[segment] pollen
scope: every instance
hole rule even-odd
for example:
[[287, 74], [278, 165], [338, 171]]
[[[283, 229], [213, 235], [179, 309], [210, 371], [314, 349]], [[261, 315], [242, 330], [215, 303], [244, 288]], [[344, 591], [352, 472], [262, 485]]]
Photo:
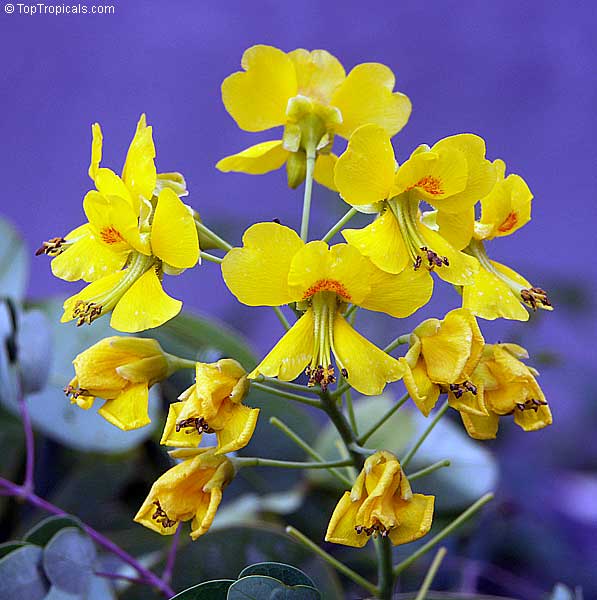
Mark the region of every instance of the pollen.
[[185, 434], [191, 434], [195, 432], [200, 434], [205, 433], [214, 433], [214, 431], [208, 424], [203, 417], [191, 417], [177, 422], [175, 428], [177, 433], [181, 431], [182, 429], [186, 429]]
[[152, 514], [152, 519], [157, 521], [164, 528], [170, 528], [176, 525], [177, 521], [170, 519], [167, 514], [162, 508], [158, 499], [152, 503], [157, 507], [153, 515]]
[[65, 238], [59, 237], [54, 237], [47, 241], [44, 241], [41, 247], [36, 250], [35, 255], [38, 256], [44, 254], [54, 257], [59, 255], [65, 250], [64, 245], [66, 241]]
[[525, 289], [521, 290], [520, 294], [523, 302], [529, 305], [535, 312], [539, 306], [551, 307], [552, 305], [549, 299], [546, 291], [540, 288], [534, 287], [529, 289]]
[[119, 231], [112, 226], [104, 227], [100, 232], [100, 236], [103, 242], [110, 245], [118, 243], [123, 241], [123, 238]]
[[387, 537], [391, 531], [376, 519], [371, 527], [367, 527], [360, 525], [356, 525], [354, 528], [358, 535], [364, 534], [363, 533], [369, 537], [372, 536], [376, 539], [379, 534], [382, 537]]
[[100, 317], [102, 313], [102, 306], [93, 302], [85, 302], [82, 300], [78, 300], [74, 307], [72, 315], [73, 319], [77, 319], [77, 326], [80, 326], [84, 324], [91, 324], [96, 319]]
[[304, 292], [302, 300], [305, 300], [311, 297], [318, 292], [327, 291], [333, 292], [340, 296], [345, 300], [350, 301], [351, 297], [345, 286], [336, 280], [326, 279], [319, 280]]
[[441, 179], [431, 176], [425, 176], [412, 186], [409, 189], [419, 188], [431, 195], [442, 195], [444, 192]]
[[498, 232], [505, 233], [511, 231], [515, 227], [518, 222], [518, 215], [515, 211], [511, 211], [502, 223], [498, 228]]

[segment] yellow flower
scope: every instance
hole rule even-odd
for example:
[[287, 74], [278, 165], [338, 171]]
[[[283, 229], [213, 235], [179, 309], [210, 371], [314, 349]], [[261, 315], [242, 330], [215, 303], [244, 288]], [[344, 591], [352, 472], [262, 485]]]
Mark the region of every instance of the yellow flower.
[[173, 458], [185, 459], [167, 471], [154, 483], [146, 499], [135, 517], [135, 521], [163, 535], [170, 535], [175, 533], [179, 522], [192, 520], [190, 537], [195, 540], [209, 530], [221, 501], [223, 488], [231, 481], [234, 475], [234, 469], [231, 462], [224, 456], [215, 454], [215, 447], [190, 450], [177, 450], [170, 453]]
[[405, 357], [400, 359], [407, 367], [404, 378], [404, 382], [411, 397], [426, 417], [434, 407], [441, 392], [451, 392], [450, 396], [459, 397], [467, 390], [471, 397], [477, 394], [475, 386], [471, 381], [472, 374], [480, 359], [483, 350], [484, 340], [475, 318], [467, 309], [456, 309], [448, 313], [443, 320], [431, 318], [418, 325], [411, 334], [410, 347]]
[[[552, 415], [544, 395], [535, 378], [539, 374], [536, 370], [524, 364], [520, 359], [528, 359], [528, 352], [517, 344], [501, 343], [485, 346], [481, 360], [471, 379], [477, 390], [477, 398], [473, 398], [471, 392], [465, 391], [460, 398], [450, 400], [451, 405], [459, 411], [464, 424], [470, 436], [477, 439], [491, 439], [496, 437], [500, 416], [513, 414], [515, 423], [527, 432], [537, 430], [552, 424]], [[486, 415], [481, 414], [476, 408], [480, 402], [486, 409]]]
[[250, 306], [278, 306], [294, 302], [304, 313], [249, 376], [254, 378], [261, 374], [287, 381], [295, 379], [306, 368], [311, 385], [320, 384], [324, 388], [335, 381], [331, 353], [341, 373], [359, 392], [369, 395], [379, 394], [387, 383], [402, 378], [404, 368], [398, 361], [375, 346], [355, 331], [342, 315], [348, 303], [399, 317], [410, 315], [430, 299], [431, 287], [421, 273], [409, 270], [397, 275], [388, 274], [378, 269], [354, 248], [345, 244], [329, 247], [322, 240], [305, 244], [293, 230], [275, 223], [258, 223], [249, 228], [243, 236], [243, 248], [235, 248], [226, 255], [222, 264], [222, 273], [227, 286], [240, 301]]
[[305, 178], [306, 152], [317, 153], [314, 176], [322, 184], [334, 189], [333, 170], [336, 158], [331, 152], [335, 133], [347, 139], [355, 129], [366, 123], [376, 123], [392, 136], [403, 128], [411, 114], [411, 103], [406, 95], [394, 91], [395, 77], [391, 70], [382, 64], [368, 63], [357, 65], [347, 76], [340, 62], [327, 51], [298, 49], [288, 53], [271, 46], [257, 45], [245, 50], [241, 63], [244, 71], [234, 73], [225, 79], [222, 85], [222, 96], [225, 107], [241, 129], [253, 132], [284, 126], [283, 139], [264, 142], [221, 160], [216, 167], [223, 171], [238, 171], [253, 174], [262, 174], [279, 168], [286, 163], [290, 187], [297, 187]]
[[151, 127], [146, 126], [143, 114], [127, 155], [122, 178], [110, 170], [99, 166], [102, 153], [102, 135], [98, 123], [93, 126], [92, 158], [89, 173], [98, 188], [86, 194], [83, 205], [88, 222], [71, 232], [64, 238], [53, 238], [37, 251], [53, 256], [52, 269], [55, 275], [69, 281], [80, 279], [91, 283], [79, 293], [66, 300], [62, 322], [76, 319], [79, 326], [113, 310], [111, 326], [121, 331], [134, 332], [158, 326], [176, 315], [183, 304], [169, 297], [163, 290], [161, 284], [163, 273], [177, 274], [197, 263], [199, 256], [198, 236], [192, 209], [183, 203], [177, 194], [187, 195], [184, 179], [178, 172], [156, 175], [154, 161], [155, 153]]
[[511, 174], [505, 177], [505, 163], [497, 159], [495, 163], [498, 180], [492, 192], [481, 199], [481, 218], [474, 226], [474, 236], [465, 251], [477, 259], [480, 267], [472, 282], [463, 287], [463, 306], [467, 308], [480, 317], [491, 320], [502, 317], [508, 319], [527, 321], [530, 316], [524, 306], [530, 307], [534, 312], [539, 308], [549, 311], [553, 309], [546, 291], [533, 285], [514, 270], [489, 258], [484, 245], [484, 241], [512, 234], [530, 221], [532, 194], [523, 179], [517, 175]]
[[[348, 243], [356, 247], [378, 267], [389, 273], [402, 273], [409, 265], [416, 270], [436, 271], [439, 277], [455, 285], [471, 283], [478, 268], [477, 261], [460, 251], [468, 242], [472, 233], [474, 218], [473, 207], [480, 194], [487, 194], [495, 180], [494, 167], [484, 158], [485, 148], [483, 140], [471, 134], [463, 134], [443, 139], [431, 148], [419, 147], [407, 162], [398, 168], [389, 136], [382, 128], [374, 125], [365, 125], [354, 132], [350, 139], [347, 150], [338, 160], [335, 170], [335, 182], [343, 199], [360, 210], [379, 213], [375, 221], [363, 229], [346, 229], [342, 233]], [[431, 228], [422, 219], [418, 206], [422, 200], [438, 208], [437, 225]]]
[[253, 434], [259, 413], [259, 409], [253, 409], [241, 403], [249, 392], [249, 384], [245, 371], [239, 363], [232, 359], [223, 359], [211, 364], [196, 363], [196, 383], [190, 387], [179, 397], [180, 401], [170, 405], [168, 416], [161, 443], [166, 445], [180, 447], [196, 447], [200, 441], [203, 432], [216, 433], [218, 444], [216, 454], [223, 454], [239, 450], [248, 444]]
[[435, 496], [414, 494], [397, 458], [387, 451], [378, 451], [367, 459], [350, 492], [345, 492], [333, 512], [325, 537], [326, 541], [355, 547], [364, 547], [371, 536], [388, 536], [394, 546], [414, 541], [427, 534], [432, 524]]
[[73, 362], [76, 375], [65, 389], [66, 394], [72, 396], [72, 402], [85, 409], [89, 409], [93, 404], [96, 396], [107, 400], [97, 412], [108, 421], [123, 430], [130, 430], [142, 427], [150, 422], [148, 414], [148, 400], [149, 388], [156, 383], [168, 377], [177, 368], [176, 358], [164, 352], [158, 342], [152, 339], [113, 336], [101, 340], [77, 356]]

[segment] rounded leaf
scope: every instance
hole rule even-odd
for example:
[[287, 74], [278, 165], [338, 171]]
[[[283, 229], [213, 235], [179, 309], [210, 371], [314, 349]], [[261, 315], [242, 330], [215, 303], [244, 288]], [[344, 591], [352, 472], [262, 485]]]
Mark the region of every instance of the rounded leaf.
[[238, 579], [252, 575], [261, 575], [274, 578], [289, 586], [303, 585], [315, 587], [313, 580], [299, 569], [293, 566], [276, 562], [261, 562], [247, 567], [239, 574]]
[[228, 590], [235, 580], [222, 579], [205, 582], [187, 589], [172, 597], [171, 600], [226, 600]]
[[286, 586], [282, 582], [270, 577], [258, 575], [252, 575], [240, 579], [232, 585], [228, 591], [227, 600], [320, 600], [321, 596], [317, 590], [310, 586], [298, 585], [300, 586]]
[[59, 516], [51, 516], [39, 522], [25, 535], [24, 540], [26, 542], [40, 546], [44, 546], [61, 530], [67, 528], [79, 528], [82, 532], [82, 525], [80, 521], [74, 517], [70, 516]]
[[0, 589], [2, 593], [2, 600], [44, 600], [50, 586], [43, 572], [42, 565], [42, 549], [32, 545], [27, 545], [12, 552], [0, 560]]

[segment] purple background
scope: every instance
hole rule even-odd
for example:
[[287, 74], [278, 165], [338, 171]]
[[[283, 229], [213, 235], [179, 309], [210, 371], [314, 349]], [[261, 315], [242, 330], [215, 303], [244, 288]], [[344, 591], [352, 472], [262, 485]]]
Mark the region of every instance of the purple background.
[[[555, 426], [533, 436], [505, 426], [496, 448], [503, 467], [502, 493], [526, 518], [509, 526], [511, 532], [521, 525], [521, 554], [505, 565], [545, 590], [557, 579], [584, 585], [587, 599], [597, 594], [593, 571], [597, 555], [597, 458], [595, 372], [595, 301], [597, 263], [594, 259], [597, 174], [595, 152], [597, 96], [595, 14], [594, 2], [480, 1], [302, 2], [156, 2], [119, 0], [114, 15], [0, 15], [1, 78], [0, 95], [2, 190], [0, 209], [23, 233], [32, 252], [43, 239], [63, 234], [82, 222], [81, 198], [91, 186], [86, 174], [89, 159], [91, 122], [100, 121], [105, 135], [104, 164], [119, 171], [139, 114], [145, 111], [155, 131], [158, 171], [179, 170], [185, 174], [191, 194], [189, 201], [213, 227], [237, 244], [243, 230], [254, 221], [277, 219], [298, 227], [302, 190], [288, 191], [283, 171], [260, 177], [219, 173], [213, 166], [220, 157], [276, 135], [240, 132], [221, 104], [219, 88], [222, 79], [238, 68], [243, 50], [254, 43], [270, 43], [288, 51], [298, 47], [329, 49], [349, 68], [366, 60], [387, 63], [397, 75], [397, 88], [410, 96], [415, 110], [407, 127], [394, 139], [399, 161], [415, 147], [458, 132], [472, 131], [486, 138], [489, 158], [505, 158], [509, 170], [523, 175], [535, 194], [533, 222], [512, 237], [493, 242], [489, 253], [552, 292], [557, 311], [532, 320], [529, 326], [517, 323], [482, 323], [489, 341], [515, 339], [542, 356], [542, 382], [555, 414]], [[214, 265], [208, 265], [167, 282], [167, 288], [193, 308], [229, 321], [253, 340], [260, 351], [266, 351], [279, 331], [266, 308], [250, 312], [228, 294]], [[381, 343], [401, 333], [425, 315], [440, 315], [458, 304], [454, 293], [445, 289], [424, 312], [404, 325], [378, 316], [370, 322], [372, 337]], [[30, 296], [73, 293], [79, 287], [52, 278], [45, 257], [33, 261]], [[314, 234], [321, 233], [347, 209], [340, 200], [317, 186]], [[495, 538], [508, 536], [497, 526]]]

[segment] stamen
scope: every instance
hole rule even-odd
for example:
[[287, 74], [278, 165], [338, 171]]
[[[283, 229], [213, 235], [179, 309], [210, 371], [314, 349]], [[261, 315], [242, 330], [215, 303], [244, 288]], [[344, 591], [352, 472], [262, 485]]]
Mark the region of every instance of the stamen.
[[474, 394], [472, 395], [477, 395], [477, 387], [473, 383], [469, 381], [465, 381], [465, 382], [457, 384], [449, 384], [450, 393], [451, 391], [457, 399], [461, 398], [464, 393], [468, 392]]
[[103, 242], [109, 245], [115, 244], [123, 241], [123, 238], [121, 234], [117, 229], [112, 226], [104, 227], [100, 232], [100, 236]]
[[62, 253], [66, 249], [62, 246], [66, 242], [65, 238], [59, 237], [54, 237], [47, 241], [44, 241], [41, 247], [36, 250], [35, 256], [40, 256], [38, 255], [45, 254], [54, 257]]
[[358, 535], [365, 533], [368, 537], [372, 536], [376, 538], [380, 536], [383, 538], [387, 537], [390, 533], [390, 529], [386, 528], [382, 523], [377, 520], [375, 520], [371, 527], [366, 527], [362, 525], [356, 525], [354, 528]]
[[75, 304], [72, 315], [74, 319], [77, 319], [77, 326], [80, 326], [84, 324], [90, 324], [95, 320], [101, 316], [102, 310], [102, 306], [93, 302], [86, 302], [82, 300], [78, 300]]
[[[440, 256], [435, 252], [426, 246], [422, 246], [420, 250], [425, 253], [427, 262], [428, 264], [427, 269], [432, 270], [436, 267], [449, 266], [449, 259], [445, 256]], [[421, 266], [421, 258], [419, 255], [415, 261], [415, 271]]]
[[525, 289], [521, 290], [520, 294], [523, 301], [530, 306], [535, 312], [539, 306], [546, 306], [551, 307], [552, 305], [549, 299], [546, 291], [537, 287], [533, 287], [529, 289]]
[[536, 413], [541, 406], [546, 406], [547, 402], [543, 400], [534, 399], [534, 398], [525, 401], [524, 403], [516, 403], [516, 408], [522, 412], [529, 410], [533, 410]]
[[68, 384], [63, 390], [67, 396], [71, 396], [73, 399], [77, 399], [80, 395], [86, 396], [84, 395], [89, 395], [89, 390], [82, 388], [76, 388]]
[[330, 364], [325, 368], [321, 365], [314, 368], [310, 366], [306, 367], [305, 373], [308, 377], [308, 387], [313, 387], [316, 385], [320, 385], [323, 391], [326, 391], [328, 386], [336, 382], [335, 372], [333, 365]]
[[155, 520], [165, 528], [169, 528], [175, 526], [177, 522], [176, 520], [169, 519], [166, 512], [162, 509], [159, 500], [157, 500], [152, 503], [157, 507], [153, 515], [152, 514], [152, 519]]
[[341, 373], [344, 379], [348, 379], [348, 372], [346, 368], [342, 368], [341, 371]]
[[195, 432], [195, 431], [200, 434], [205, 433], [213, 433], [214, 431], [208, 424], [203, 417], [191, 417], [177, 422], [175, 428], [177, 433], [183, 429], [187, 429], [186, 434], [191, 434]]

